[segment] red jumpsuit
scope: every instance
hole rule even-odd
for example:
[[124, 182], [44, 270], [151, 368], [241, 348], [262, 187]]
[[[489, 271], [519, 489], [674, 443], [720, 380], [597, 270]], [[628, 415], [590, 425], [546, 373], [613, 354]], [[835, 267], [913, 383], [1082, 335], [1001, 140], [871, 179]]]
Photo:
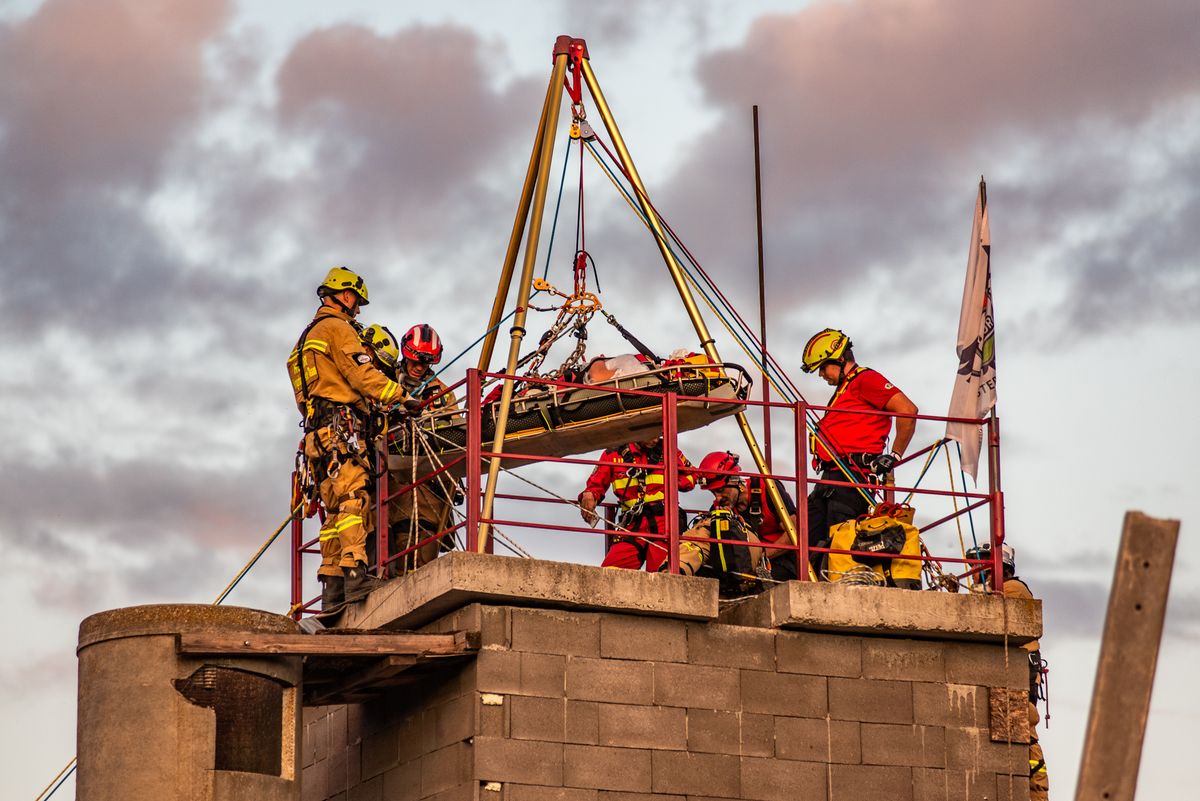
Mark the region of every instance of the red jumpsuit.
[[[599, 504], [611, 484], [621, 507], [617, 523], [630, 531], [666, 535], [667, 527], [664, 511], [665, 493], [663, 467], [644, 467], [649, 464], [662, 464], [661, 445], [648, 449], [636, 443], [631, 443], [621, 448], [606, 450], [599, 459], [603, 464], [597, 466], [589, 478], [584, 492], [590, 493]], [[624, 536], [618, 538], [606, 554], [601, 566], [637, 569], [644, 564], [648, 572], [656, 572], [667, 558], [666, 543], [661, 540]], [[696, 484], [691, 464], [680, 451], [676, 451], [678, 466], [678, 492], [692, 491]]]

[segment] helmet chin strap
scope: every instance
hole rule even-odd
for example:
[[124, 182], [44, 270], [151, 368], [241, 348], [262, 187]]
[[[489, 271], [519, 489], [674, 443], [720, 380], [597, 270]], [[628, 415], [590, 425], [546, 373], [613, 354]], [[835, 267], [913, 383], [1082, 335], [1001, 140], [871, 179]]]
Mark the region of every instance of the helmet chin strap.
[[355, 308], [356, 304], [348, 306], [343, 302], [339, 296], [340, 293], [332, 293], [321, 297], [329, 299], [348, 316], [352, 318], [356, 316]]

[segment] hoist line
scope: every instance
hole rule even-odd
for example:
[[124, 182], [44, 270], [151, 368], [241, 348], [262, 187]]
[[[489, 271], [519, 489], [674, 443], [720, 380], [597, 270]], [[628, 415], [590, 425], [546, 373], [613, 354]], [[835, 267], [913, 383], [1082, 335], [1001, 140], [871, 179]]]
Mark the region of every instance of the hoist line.
[[[960, 474], [962, 481], [963, 488], [966, 493], [966, 487], [965, 472], [962, 466], [962, 461], [961, 444], [956, 439], [956, 445], [960, 468]], [[967, 514], [971, 532], [973, 546], [979, 548], [973, 520], [973, 514], [971, 510], [968, 510]]]
[[74, 772], [77, 766], [77, 758], [73, 757], [70, 761], [49, 783], [33, 801], [45, 801], [51, 797]]
[[[762, 344], [753, 330], [703, 268], [681, 239], [645, 194], [639, 191], [640, 196], [654, 213], [662, 226], [687, 257], [686, 261], [697, 271], [714, 294], [721, 300], [721, 304], [742, 328], [747, 338], [761, 351]], [[780, 378], [786, 382], [794, 394], [794, 399], [804, 400], [803, 395], [768, 350], [766, 360], [776, 368]], [[604, 143], [597, 137], [597, 141], [611, 160], [615, 163], [618, 162]], [[626, 194], [627, 200], [632, 206], [631, 193], [618, 185]], [[644, 222], [648, 222], [641, 210], [634, 207]], [[672, 247], [672, 252], [679, 261], [679, 257]], [[621, 173], [628, 179], [622, 166]], [[759, 359], [755, 357], [755, 363], [759, 365]], [[748, 355], [754, 358], [754, 354], [748, 352]], [[726, 321], [726, 327], [731, 328]]]
[[570, 155], [570, 144], [568, 139], [567, 145], [564, 149], [564, 156], [562, 170], [560, 178], [560, 186], [556, 202], [555, 210], [548, 245], [547, 254], [542, 276], [543, 280], [547, 279], [555, 235], [565, 184], [565, 177]]
[[[793, 404], [805, 399], [780, 365], [762, 346], [757, 337], [697, 261], [694, 256], [645, 195], [640, 194], [670, 237], [686, 255], [686, 260], [681, 260], [669, 241], [659, 239], [660, 243], [668, 249], [680, 264], [687, 279], [753, 363], [760, 368], [764, 375], [783, 397]], [[819, 417], [806, 407], [805, 426], [815, 440], [822, 444], [844, 477], [851, 483], [857, 483], [848, 464], [837, 453], [842, 449], [834, 447], [819, 430]], [[609, 176], [611, 182], [624, 195], [627, 202], [654, 236], [658, 238], [645, 214], [633, 202], [631, 193], [616, 179], [612, 171], [599, 157], [594, 148], [589, 144], [593, 157]], [[690, 263], [703, 277], [705, 282], [719, 298], [742, 329], [740, 334], [721, 312], [688, 267]], [[873, 496], [862, 487], [854, 487], [870, 506], [876, 505]], [[611, 152], [597, 136], [597, 141], [611, 160], [617, 162]], [[745, 343], [746, 338], [759, 347], [753, 350]], [[768, 362], [761, 361], [759, 354], [766, 352]], [[779, 384], [780, 376], [786, 383], [786, 387]], [[622, 167], [622, 173], [628, 181], [628, 176]]]

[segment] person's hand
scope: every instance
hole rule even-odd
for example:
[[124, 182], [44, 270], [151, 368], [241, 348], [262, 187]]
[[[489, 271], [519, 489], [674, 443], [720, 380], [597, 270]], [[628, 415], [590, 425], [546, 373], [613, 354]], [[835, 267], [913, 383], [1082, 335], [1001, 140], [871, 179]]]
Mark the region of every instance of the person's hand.
[[582, 518], [587, 525], [594, 527], [598, 521], [598, 516], [594, 511], [598, 503], [598, 499], [591, 493], [586, 491], [580, 495], [579, 504]]
[[874, 473], [880, 476], [884, 476], [892, 472], [894, 468], [899, 461], [899, 457], [894, 452], [874, 456], [870, 463], [870, 467]]
[[410, 414], [416, 414], [420, 409], [423, 403], [420, 399], [409, 397], [402, 402], [403, 409]]

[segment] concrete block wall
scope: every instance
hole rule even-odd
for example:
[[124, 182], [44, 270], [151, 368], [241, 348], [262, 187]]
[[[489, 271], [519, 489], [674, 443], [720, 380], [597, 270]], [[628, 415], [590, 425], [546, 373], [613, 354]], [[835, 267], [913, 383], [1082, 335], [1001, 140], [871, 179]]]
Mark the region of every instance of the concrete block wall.
[[481, 632], [482, 648], [476, 660], [365, 705], [308, 709], [305, 714], [302, 788], [304, 801], [610, 801], [744, 799], [751, 801], [924, 801], [928, 799], [1028, 799], [1025, 745], [992, 741], [989, 730], [989, 687], [1027, 687], [1025, 652], [1002, 644], [794, 631], [589, 611], [556, 611], [474, 603], [427, 625], [426, 631], [471, 630]]

